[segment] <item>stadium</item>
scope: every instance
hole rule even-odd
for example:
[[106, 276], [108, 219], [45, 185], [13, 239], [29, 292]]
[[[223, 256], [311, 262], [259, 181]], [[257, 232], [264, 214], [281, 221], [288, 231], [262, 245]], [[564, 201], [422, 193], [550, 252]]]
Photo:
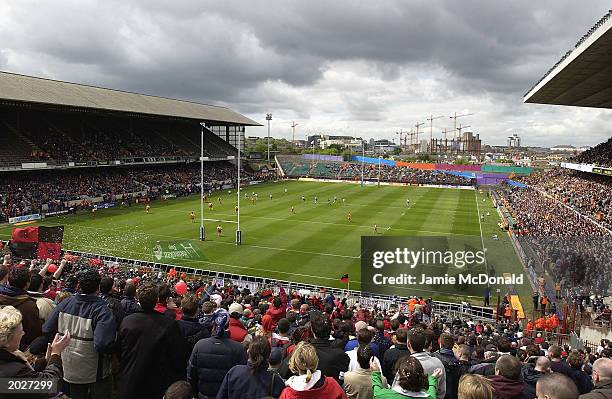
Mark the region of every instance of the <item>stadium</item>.
[[[248, 160], [244, 152], [247, 130], [263, 124], [225, 107], [0, 71], [0, 282], [1, 330], [0, 378], [53, 379], [45, 397], [163, 397], [170, 398], [297, 397], [311, 389], [323, 398], [411, 397], [407, 392], [427, 391], [425, 384], [409, 382], [403, 373], [416, 373], [429, 382], [429, 397], [456, 398], [470, 375], [491, 397], [535, 397], [537, 379], [577, 387], [579, 393], [610, 389], [612, 354], [612, 138], [562, 162], [539, 167], [500, 164], [409, 161], [364, 154], [345, 157], [315, 153], [278, 153], [264, 167]], [[523, 102], [612, 109], [610, 64], [612, 23], [609, 12], [525, 96]], [[315, 385], [294, 382], [308, 373], [322, 379]], [[511, 396], [500, 395], [506, 389], [518, 390]]]

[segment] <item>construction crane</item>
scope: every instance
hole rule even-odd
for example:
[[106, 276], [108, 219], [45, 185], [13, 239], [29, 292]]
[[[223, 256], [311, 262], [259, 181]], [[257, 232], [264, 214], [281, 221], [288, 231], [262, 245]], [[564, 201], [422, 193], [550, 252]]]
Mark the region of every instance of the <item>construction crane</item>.
[[296, 128], [299, 124], [292, 121], [292, 126], [291, 124], [292, 132], [292, 143], [295, 144], [295, 126]]
[[453, 116], [450, 116], [450, 119], [454, 119], [454, 127], [455, 133], [456, 135], [457, 127], [457, 118], [469, 116], [474, 115], [474, 113], [469, 113], [457, 115], [456, 111]]
[[419, 127], [424, 125], [426, 123], [418, 123], [418, 121], [415, 125], [416, 129], [415, 136], [415, 144], [417, 144], [418, 146], [419, 134], [422, 134], [419, 131]]
[[406, 147], [406, 141], [408, 134], [408, 132], [404, 132], [402, 128], [399, 132], [396, 132], [397, 136], [398, 134], [400, 138], [400, 147], [402, 147], [402, 138], [404, 138], [404, 143], [403, 147]]
[[427, 119], [430, 123], [430, 152], [434, 153], [433, 152], [432, 146], [433, 138], [433, 120], [434, 120], [445, 117], [443, 115], [434, 117], [433, 114]]

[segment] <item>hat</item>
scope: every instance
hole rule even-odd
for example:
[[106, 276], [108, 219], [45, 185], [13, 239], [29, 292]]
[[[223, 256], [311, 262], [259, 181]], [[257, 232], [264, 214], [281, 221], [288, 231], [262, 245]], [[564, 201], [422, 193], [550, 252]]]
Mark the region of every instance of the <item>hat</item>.
[[243, 308], [241, 304], [234, 302], [229, 307], [229, 314], [231, 315], [235, 313], [240, 314], [240, 316], [243, 312]]
[[274, 365], [279, 364], [282, 362], [282, 349], [279, 347], [275, 347], [271, 349], [271, 352], [269, 358], [269, 363]]
[[497, 352], [498, 350], [496, 346], [492, 344], [488, 344], [485, 348], [485, 351]]
[[225, 310], [221, 308], [216, 311], [213, 315], [213, 318], [215, 326], [215, 337], [222, 337], [223, 333], [229, 324], [229, 313]]
[[356, 332], [361, 330], [367, 328], [367, 323], [363, 321], [359, 321], [355, 323], [355, 330]]

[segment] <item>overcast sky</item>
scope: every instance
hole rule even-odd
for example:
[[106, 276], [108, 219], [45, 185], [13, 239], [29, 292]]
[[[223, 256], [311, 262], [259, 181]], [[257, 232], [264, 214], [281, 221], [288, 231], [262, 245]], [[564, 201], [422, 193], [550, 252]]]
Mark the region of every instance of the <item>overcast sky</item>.
[[[89, 0], [55, 1], [5, 0], [0, 3], [0, 70], [227, 106], [263, 124], [267, 112], [273, 113], [272, 135], [290, 138], [292, 121], [297, 122], [296, 138], [319, 132], [393, 139], [399, 129], [408, 130], [431, 115], [444, 117], [434, 121], [434, 137], [440, 137], [442, 128], [452, 128], [452, 112], [476, 114], [459, 120], [490, 144], [503, 144], [510, 133], [517, 132], [525, 145], [551, 146], [557, 144], [594, 145], [612, 136], [612, 110], [523, 104], [522, 95], [611, 8], [608, 2], [587, 0], [441, 1], [340, 1], [336, 0], [268, 1]], [[266, 128], [247, 128], [247, 135], [267, 135]]]

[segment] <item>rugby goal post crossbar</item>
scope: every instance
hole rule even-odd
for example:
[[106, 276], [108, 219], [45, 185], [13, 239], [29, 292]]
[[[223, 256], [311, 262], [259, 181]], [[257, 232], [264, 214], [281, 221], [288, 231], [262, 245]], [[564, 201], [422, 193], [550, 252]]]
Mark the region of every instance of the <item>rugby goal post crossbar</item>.
[[237, 224], [238, 222], [234, 220], [226, 220], [220, 219], [208, 218], [204, 218], [201, 220], [206, 221], [221, 222], [226, 223], [230, 223]]

